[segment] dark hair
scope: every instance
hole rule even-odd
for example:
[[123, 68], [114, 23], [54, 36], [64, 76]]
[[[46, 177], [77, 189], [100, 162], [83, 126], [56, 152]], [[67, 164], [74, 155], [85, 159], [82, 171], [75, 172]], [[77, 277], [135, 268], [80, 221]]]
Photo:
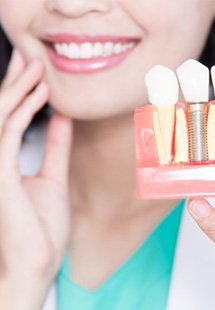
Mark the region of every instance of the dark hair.
[[204, 48], [200, 58], [200, 61], [208, 67], [211, 68], [214, 64], [215, 66], [215, 18], [212, 23], [210, 31]]
[[[209, 67], [209, 68], [215, 64], [215, 20], [213, 20], [212, 23], [210, 31], [204, 48], [200, 58], [199, 60], [204, 64]], [[3, 78], [5, 74], [8, 63], [11, 55], [12, 49], [12, 47], [9, 41], [5, 35], [0, 25], [0, 83]], [[31, 123], [31, 125], [37, 124], [44, 120], [48, 116], [46, 115], [50, 115], [50, 108], [46, 102], [46, 105], [36, 114], [35, 115]]]

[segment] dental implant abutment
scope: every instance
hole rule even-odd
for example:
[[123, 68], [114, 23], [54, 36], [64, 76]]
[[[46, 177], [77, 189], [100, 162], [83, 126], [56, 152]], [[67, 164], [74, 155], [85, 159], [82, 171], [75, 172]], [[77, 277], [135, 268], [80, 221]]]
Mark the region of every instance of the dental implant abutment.
[[207, 141], [207, 114], [209, 98], [209, 70], [207, 67], [196, 60], [190, 59], [186, 61], [179, 67], [178, 66], [177, 73], [180, 84], [182, 92], [187, 103], [187, 111], [188, 115], [187, 120], [188, 123], [189, 159], [190, 162], [204, 162], [208, 160]]

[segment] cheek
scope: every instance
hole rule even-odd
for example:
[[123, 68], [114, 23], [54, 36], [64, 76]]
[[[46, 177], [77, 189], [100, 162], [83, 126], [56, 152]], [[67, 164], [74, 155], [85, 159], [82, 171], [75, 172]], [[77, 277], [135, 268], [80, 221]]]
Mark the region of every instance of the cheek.
[[205, 42], [212, 20], [214, 17], [214, 1], [190, 0], [170, 0], [136, 0], [135, 5], [129, 0], [119, 0], [120, 5], [127, 13], [146, 33], [146, 39], [143, 45], [143, 50], [149, 57], [148, 59], [151, 64], [154, 62], [159, 62], [168, 66], [175, 67], [187, 58], [197, 58], [199, 57]]
[[0, 21], [3, 28], [7, 36], [12, 43], [17, 42], [21, 36], [27, 32], [28, 28], [32, 21], [35, 15], [38, 10], [40, 0], [33, 0], [29, 1], [23, 0], [0, 0]]
[[[119, 0], [120, 5], [135, 22], [141, 27], [146, 29], [148, 33], [155, 33], [158, 31], [162, 31], [172, 25], [177, 16], [180, 14], [180, 6], [176, 3], [180, 1], [172, 0], [171, 2], [168, 0], [135, 0], [135, 4], [129, 0]], [[182, 1], [184, 0], [179, 0]]]
[[153, 33], [159, 31], [163, 32], [165, 29], [169, 29], [170, 27], [174, 29], [178, 27], [178, 21], [186, 24], [188, 32], [191, 25], [196, 21], [200, 21], [206, 18], [214, 18], [215, 4], [214, 0], [188, 0], [170, 0], [136, 0], [134, 5], [133, 1], [127, 0], [118, 0], [120, 6], [127, 12], [128, 16], [130, 15], [134, 21], [142, 27], [147, 29], [149, 33]]

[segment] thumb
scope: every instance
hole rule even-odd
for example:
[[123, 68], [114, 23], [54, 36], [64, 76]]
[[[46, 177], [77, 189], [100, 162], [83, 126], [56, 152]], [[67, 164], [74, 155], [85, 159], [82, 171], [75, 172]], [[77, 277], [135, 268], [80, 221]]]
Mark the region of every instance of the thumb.
[[191, 215], [205, 234], [213, 241], [215, 242], [215, 209], [204, 199], [190, 199], [188, 202], [188, 210]]

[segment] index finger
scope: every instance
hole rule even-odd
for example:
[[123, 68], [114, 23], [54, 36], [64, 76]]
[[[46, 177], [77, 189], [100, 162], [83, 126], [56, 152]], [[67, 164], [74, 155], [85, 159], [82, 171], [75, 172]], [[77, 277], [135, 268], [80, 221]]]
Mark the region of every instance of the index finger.
[[38, 174], [41, 177], [52, 179], [60, 182], [65, 184], [68, 179], [68, 175], [70, 160], [73, 138], [73, 120], [69, 117], [63, 115], [57, 112], [52, 115], [48, 129], [46, 140], [44, 160], [42, 164], [41, 168]]

